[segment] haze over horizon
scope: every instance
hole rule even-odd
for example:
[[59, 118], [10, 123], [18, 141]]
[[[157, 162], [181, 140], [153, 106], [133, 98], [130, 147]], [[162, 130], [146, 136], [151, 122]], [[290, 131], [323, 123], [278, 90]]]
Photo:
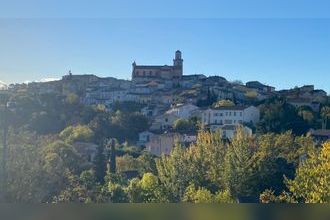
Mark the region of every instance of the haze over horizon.
[[[330, 17], [325, 9], [330, 7], [329, 1], [274, 1], [268, 6], [263, 1], [255, 0], [246, 5], [241, 1], [206, 1], [202, 4], [185, 1], [178, 3], [174, 1], [154, 2], [143, 0], [137, 4], [132, 1], [98, 1], [90, 7], [83, 1], [52, 1], [48, 5], [36, 0], [28, 4], [23, 3], [20, 9], [14, 8], [14, 3], [5, 3], [0, 11], [0, 80], [8, 84], [54, 78], [59, 78], [71, 69], [74, 74], [93, 74], [103, 77], [109, 76], [124, 79], [130, 79], [132, 68], [131, 64], [134, 60], [139, 64], [166, 64], [171, 65], [175, 50], [179, 49], [183, 52], [184, 66], [184, 74], [221, 75], [230, 81], [239, 80], [244, 82], [255, 80], [274, 86], [278, 89], [286, 89], [313, 83], [318, 88], [330, 93], [330, 70]], [[177, 4], [174, 10], [165, 10], [170, 4]]]

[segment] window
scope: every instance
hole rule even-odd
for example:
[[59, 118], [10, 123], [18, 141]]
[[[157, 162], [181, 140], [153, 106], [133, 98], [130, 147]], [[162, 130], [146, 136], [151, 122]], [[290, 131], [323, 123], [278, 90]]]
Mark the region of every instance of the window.
[[232, 120], [225, 120], [225, 124], [232, 124]]
[[217, 124], [217, 120], [215, 120], [215, 124]]
[[223, 116], [223, 113], [220, 113], [220, 116]]
[[242, 112], [240, 112], [240, 116], [242, 116]]
[[229, 112], [229, 116], [231, 116], [232, 112]]
[[234, 112], [234, 116], [236, 116], [236, 112]]

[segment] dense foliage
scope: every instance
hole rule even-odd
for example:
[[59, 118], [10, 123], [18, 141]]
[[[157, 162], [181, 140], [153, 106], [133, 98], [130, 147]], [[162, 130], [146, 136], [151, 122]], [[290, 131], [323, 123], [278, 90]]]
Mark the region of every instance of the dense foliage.
[[[144, 106], [128, 103], [116, 103], [110, 111], [101, 106], [88, 107], [81, 105], [73, 93], [65, 97], [17, 94], [10, 99], [16, 103], [14, 111], [1, 112], [1, 125], [3, 129], [4, 117], [9, 125], [8, 142], [9, 150], [6, 171], [6, 181], [0, 192], [7, 202], [59, 203], [63, 202], [100, 203], [117, 202], [139, 202], [143, 203], [154, 202], [228, 203], [247, 201], [275, 202], [330, 202], [330, 143], [325, 143], [321, 149], [315, 146], [311, 137], [305, 134], [306, 130], [319, 122], [327, 127], [329, 116], [327, 106], [317, 114], [306, 108], [294, 109], [283, 100], [273, 100], [260, 105], [262, 116], [261, 121], [257, 128], [259, 132], [257, 136], [248, 136], [240, 127], [231, 141], [222, 140], [219, 132], [198, 131], [197, 143], [186, 146], [176, 145], [170, 155], [156, 158], [140, 147], [134, 146], [138, 133], [147, 129], [149, 125], [149, 120], [138, 111]], [[178, 133], [194, 133], [200, 128], [196, 119], [176, 121], [174, 128]], [[82, 149], [85, 145], [88, 150], [93, 149], [94, 157], [86, 157]], [[321, 121], [316, 120], [322, 117]]]

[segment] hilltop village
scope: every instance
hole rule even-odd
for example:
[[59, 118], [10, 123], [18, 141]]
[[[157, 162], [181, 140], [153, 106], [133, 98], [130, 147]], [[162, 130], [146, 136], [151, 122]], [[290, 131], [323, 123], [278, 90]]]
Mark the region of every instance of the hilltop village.
[[[308, 85], [298, 88], [278, 91], [272, 86], [263, 84], [257, 81], [251, 81], [244, 84], [240, 82], [230, 82], [220, 76], [206, 76], [201, 74], [191, 75], [184, 75], [182, 51], [176, 51], [172, 65], [162, 65], [158, 66], [140, 65], [135, 62], [132, 65], [132, 80], [123, 80], [110, 77], [102, 78], [92, 75], [76, 75], [70, 71], [61, 80], [41, 83], [36, 82], [25, 84], [13, 84], [6, 87], [6, 91], [13, 93], [26, 92], [30, 94], [57, 94], [65, 96], [73, 94], [79, 97], [79, 102], [87, 106], [102, 106], [109, 112], [116, 103], [138, 103], [141, 107], [139, 112], [149, 120], [149, 128], [139, 133], [136, 144], [138, 146], [144, 147], [154, 155], [169, 154], [173, 146], [178, 142], [187, 145], [196, 141], [197, 129], [205, 129], [213, 131], [221, 130], [222, 138], [230, 140], [234, 135], [238, 126], [242, 127], [247, 134], [252, 135], [256, 132], [256, 126], [259, 122], [261, 115], [259, 105], [267, 100], [277, 97], [283, 98], [295, 108], [307, 107], [319, 115], [322, 104], [328, 101], [327, 93], [322, 90], [315, 89], [313, 85]], [[330, 138], [330, 134], [326, 129], [321, 130], [315, 129], [314, 134], [320, 138]]]

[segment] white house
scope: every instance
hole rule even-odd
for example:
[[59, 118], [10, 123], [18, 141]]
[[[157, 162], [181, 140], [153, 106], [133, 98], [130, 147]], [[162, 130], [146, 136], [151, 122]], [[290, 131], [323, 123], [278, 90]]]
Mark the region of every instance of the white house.
[[253, 106], [248, 107], [238, 106], [234, 106], [232, 107], [225, 107], [213, 108], [209, 108], [201, 112], [202, 124], [207, 126], [214, 125], [236, 125], [246, 123], [251, 123], [255, 125], [259, 122], [260, 118], [260, 113], [259, 109]]
[[166, 112], [168, 114], [174, 114], [178, 117], [184, 119], [188, 119], [192, 116], [192, 112], [193, 112], [199, 109], [200, 108], [192, 104], [181, 104], [171, 109]]

